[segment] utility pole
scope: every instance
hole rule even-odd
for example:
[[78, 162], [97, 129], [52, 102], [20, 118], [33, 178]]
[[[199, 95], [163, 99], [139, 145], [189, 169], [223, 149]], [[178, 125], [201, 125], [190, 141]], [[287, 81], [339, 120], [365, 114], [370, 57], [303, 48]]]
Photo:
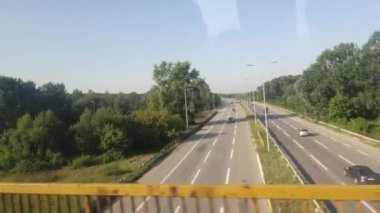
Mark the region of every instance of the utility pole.
[[270, 151], [269, 140], [268, 126], [267, 111], [266, 103], [265, 98], [265, 83], [264, 81], [263, 88], [263, 98], [264, 104], [265, 120], [266, 136], [267, 149], [268, 153]]
[[187, 100], [187, 93], [186, 95], [187, 91], [186, 84], [184, 90], [185, 105], [185, 112], [186, 126], [187, 130], [189, 126], [188, 123], [188, 115]]

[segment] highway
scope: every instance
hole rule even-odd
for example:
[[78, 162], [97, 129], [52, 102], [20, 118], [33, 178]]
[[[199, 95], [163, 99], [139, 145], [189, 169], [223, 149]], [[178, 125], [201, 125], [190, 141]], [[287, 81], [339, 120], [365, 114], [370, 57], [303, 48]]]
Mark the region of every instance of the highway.
[[[263, 182], [258, 162], [257, 154], [254, 148], [250, 134], [249, 124], [245, 119], [245, 113], [239, 104], [231, 105], [227, 104], [222, 107], [218, 108], [218, 112], [202, 129], [175, 148], [172, 153], [156, 166], [139, 179], [138, 183], [153, 184], [262, 184]], [[199, 206], [202, 212], [235, 212], [246, 209], [251, 213], [252, 203], [240, 202], [233, 200], [227, 200], [225, 207], [221, 199], [217, 199], [213, 205], [210, 205], [209, 201], [201, 199]], [[166, 198], [159, 198], [161, 212], [194, 212], [195, 202], [192, 198], [184, 200], [185, 205], [181, 204], [180, 199], [173, 199], [171, 204]], [[151, 197], [135, 199], [136, 212], [158, 212], [155, 203], [155, 199]], [[122, 203], [127, 212], [131, 212], [130, 208], [132, 204], [130, 197], [124, 197]], [[261, 212], [268, 212], [268, 203], [264, 200], [260, 200], [260, 208]], [[113, 206], [113, 212], [120, 212], [120, 202], [115, 202]], [[235, 118], [234, 122], [228, 122], [229, 117]], [[238, 109], [233, 112], [232, 107]]]
[[[340, 133], [321, 125], [297, 117], [286, 112], [280, 108], [269, 106], [268, 121], [268, 128], [274, 137], [292, 156], [309, 183], [324, 184], [354, 184], [354, 181], [344, 176], [343, 168], [351, 165], [367, 165], [376, 172], [380, 172], [380, 149], [360, 141], [354, 137]], [[256, 103], [256, 111], [261, 120], [264, 121], [264, 107], [261, 103]], [[366, 212], [375, 212], [375, 206], [369, 202], [365, 201], [361, 201]], [[297, 130], [301, 128], [307, 128], [312, 135], [305, 137], [300, 137]], [[250, 105], [252, 112], [254, 106]]]

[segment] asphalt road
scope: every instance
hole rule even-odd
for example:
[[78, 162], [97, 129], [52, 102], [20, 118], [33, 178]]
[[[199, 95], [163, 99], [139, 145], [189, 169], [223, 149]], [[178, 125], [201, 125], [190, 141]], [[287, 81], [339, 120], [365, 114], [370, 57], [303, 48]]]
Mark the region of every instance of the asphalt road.
[[[311, 183], [322, 184], [354, 184], [354, 181], [344, 176], [343, 168], [352, 165], [367, 165], [376, 172], [380, 172], [380, 149], [360, 141], [353, 137], [333, 130], [323, 126], [300, 118], [292, 115], [279, 108], [275, 107], [269, 106], [268, 121], [268, 127], [279, 143], [281, 143], [291, 154], [303, 170]], [[375, 207], [370, 201], [362, 201], [363, 209], [367, 212], [375, 212]], [[258, 116], [264, 120], [264, 108], [262, 104], [256, 102], [256, 111]], [[301, 128], [307, 128], [311, 134], [309, 137], [300, 137], [297, 130]], [[346, 204], [346, 208], [352, 207], [352, 204]], [[253, 110], [252, 104], [251, 109]]]
[[[245, 119], [245, 113], [238, 103], [233, 106], [228, 104], [218, 109], [218, 114], [199, 131], [177, 147], [170, 155], [159, 164], [146, 173], [138, 182], [145, 184], [259, 184], [263, 182], [258, 163], [257, 155], [250, 137], [249, 125]], [[247, 202], [228, 199], [225, 206], [221, 199], [216, 199], [215, 202], [210, 204], [209, 200], [201, 199], [199, 205], [201, 212], [237, 212], [241, 210], [247, 209], [247, 212], [251, 212], [251, 202]], [[196, 207], [195, 203], [195, 199], [190, 198], [181, 203], [179, 198], [169, 200], [165, 198], [158, 199], [161, 212], [194, 212]], [[157, 212], [155, 198], [149, 197], [135, 199], [134, 204], [137, 209], [135, 212]], [[122, 204], [128, 212], [132, 212], [129, 208], [133, 205], [130, 197], [125, 197]], [[267, 202], [264, 200], [259, 201], [261, 212], [268, 212]], [[113, 212], [120, 212], [120, 203], [117, 202], [113, 206]], [[229, 117], [235, 118], [234, 122], [228, 122]], [[232, 107], [238, 109], [233, 112]]]

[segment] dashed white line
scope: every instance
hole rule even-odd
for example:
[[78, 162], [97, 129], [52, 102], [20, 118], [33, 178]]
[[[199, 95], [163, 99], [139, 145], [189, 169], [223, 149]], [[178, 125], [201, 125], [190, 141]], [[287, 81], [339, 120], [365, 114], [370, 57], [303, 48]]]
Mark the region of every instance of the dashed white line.
[[215, 146], [216, 142], [217, 142], [218, 138], [216, 138], [213, 143], [212, 145]]
[[354, 165], [354, 163], [349, 160], [341, 155], [339, 155], [339, 159], [340, 158], [346, 162], [351, 165]]
[[193, 184], [198, 176], [201, 170], [202, 169], [198, 169], [196, 173], [191, 182], [191, 184]]
[[287, 132], [283, 131], [282, 131], [287, 137], [291, 137], [290, 136]]
[[341, 143], [347, 147], [351, 147], [352, 146], [346, 143], [342, 143], [344, 142]]
[[235, 128], [234, 135], [236, 135], [236, 130]]
[[211, 153], [212, 149], [211, 151], [210, 149], [203, 161], [204, 162], [206, 162]]
[[232, 141], [233, 146], [235, 143], [235, 136]]
[[360, 202], [367, 207], [371, 212], [376, 213], [377, 211], [370, 206], [367, 202], [363, 201]]
[[220, 207], [220, 209], [219, 213], [224, 213], [224, 207]]
[[314, 141], [321, 146], [326, 149], [328, 149], [328, 147], [317, 140], [315, 139]]
[[178, 205], [175, 210], [175, 213], [178, 213], [180, 209], [180, 206]]
[[328, 171], [328, 168], [323, 164], [316, 158], [311, 154], [308, 155], [317, 163], [326, 171]]
[[297, 129], [295, 126], [291, 125], [290, 126], [291, 128], [296, 129]]
[[226, 177], [225, 184], [228, 184], [229, 183], [230, 173], [230, 168], [228, 168], [227, 171]]
[[278, 125], [275, 126], [280, 130], [282, 130], [282, 128]]
[[230, 153], [230, 159], [232, 159], [233, 158], [234, 150], [232, 149]]
[[270, 122], [273, 124], [275, 124], [275, 122], [271, 120]]
[[367, 153], [362, 151], [358, 149], [357, 148], [357, 152], [358, 152], [363, 155], [365, 156], [369, 156], [368, 155]]
[[330, 139], [335, 140], [333, 141], [337, 141], [337, 139], [331, 136]]
[[[135, 212], [138, 212], [145, 204], [147, 202], [150, 200], [150, 197], [148, 197], [136, 208]], [[121, 202], [123, 201], [118, 201]]]
[[293, 141], [293, 142], [297, 144], [296, 145], [300, 147], [301, 149], [305, 149], [304, 148], [300, 143], [299, 145], [299, 141], [298, 143], [294, 138]]

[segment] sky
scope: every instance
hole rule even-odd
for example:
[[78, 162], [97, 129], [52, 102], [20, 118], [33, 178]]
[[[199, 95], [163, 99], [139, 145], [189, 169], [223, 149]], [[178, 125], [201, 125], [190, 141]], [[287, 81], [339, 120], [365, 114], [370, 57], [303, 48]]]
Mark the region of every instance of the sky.
[[[254, 90], [265, 81], [279, 76], [301, 74], [325, 48], [331, 48], [341, 42], [352, 42], [363, 45], [374, 31], [380, 30], [380, 0], [374, 0], [158, 0], [4, 0], [0, 0], [0, 75], [14, 77], [34, 81], [38, 86], [48, 82], [64, 83], [69, 92], [76, 88], [85, 92], [91, 89], [97, 92], [147, 92], [153, 85], [153, 66], [163, 61], [190, 61], [193, 67], [200, 71], [201, 77], [205, 78], [213, 92], [224, 93], [245, 92]], [[255, 66], [245, 66], [251, 63]]]

